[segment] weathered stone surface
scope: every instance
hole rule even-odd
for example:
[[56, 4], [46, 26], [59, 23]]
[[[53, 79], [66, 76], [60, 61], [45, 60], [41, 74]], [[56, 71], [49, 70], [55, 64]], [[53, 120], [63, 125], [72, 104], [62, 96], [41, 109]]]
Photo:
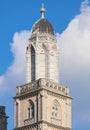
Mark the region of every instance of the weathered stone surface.
[[[56, 40], [55, 36], [50, 34], [44, 33], [39, 33], [36, 35], [37, 34], [32, 34], [32, 35], [30, 39], [26, 54], [26, 63], [27, 67], [26, 68], [27, 72], [26, 75], [27, 75], [26, 77], [27, 83], [31, 82], [33, 80], [38, 80], [40, 78], [44, 78], [48, 79], [53, 80], [58, 83], [59, 81], [59, 61], [58, 52], [56, 44]], [[35, 71], [32, 72], [32, 66]], [[32, 47], [34, 51], [34, 53], [32, 53]], [[34, 78], [34, 79], [32, 78], [33, 76]], [[33, 54], [33, 58], [32, 56]]]

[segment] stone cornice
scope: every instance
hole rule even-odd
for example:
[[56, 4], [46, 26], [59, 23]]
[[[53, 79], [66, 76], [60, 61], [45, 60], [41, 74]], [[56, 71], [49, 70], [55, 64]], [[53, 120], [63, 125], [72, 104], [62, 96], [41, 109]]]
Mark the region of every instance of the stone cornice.
[[31, 130], [29, 129], [34, 127], [34, 128], [38, 127], [38, 123], [33, 123], [35, 124], [31, 124], [29, 125], [23, 126], [16, 128], [12, 129], [15, 130], [27, 130], [25, 129]]
[[52, 127], [57, 128], [60, 130], [71, 130], [71, 128], [69, 128], [61, 126], [56, 125], [52, 123], [50, 123], [46, 121], [42, 121], [38, 123], [43, 123], [47, 124], [47, 125]]
[[1, 117], [9, 118], [9, 116], [4, 115], [0, 114], [0, 118]]
[[15, 130], [23, 130], [27, 128], [29, 130], [29, 128], [33, 128], [37, 127], [38, 129], [38, 125], [43, 123], [48, 125], [48, 126], [56, 128], [60, 130], [73, 130], [71, 128], [67, 128], [67, 127], [60, 126], [50, 123], [46, 121], [39, 121], [39, 122], [28, 125], [16, 128], [12, 129]]

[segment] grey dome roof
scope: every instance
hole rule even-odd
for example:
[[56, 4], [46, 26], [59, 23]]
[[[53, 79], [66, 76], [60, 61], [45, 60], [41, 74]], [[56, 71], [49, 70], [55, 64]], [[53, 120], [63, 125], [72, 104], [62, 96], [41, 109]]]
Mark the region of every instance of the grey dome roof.
[[39, 32], [44, 33], [48, 33], [54, 35], [54, 30], [51, 24], [47, 19], [43, 18], [41, 18], [41, 19], [37, 21], [34, 25], [32, 29], [32, 33], [36, 31], [37, 29], [38, 31]]

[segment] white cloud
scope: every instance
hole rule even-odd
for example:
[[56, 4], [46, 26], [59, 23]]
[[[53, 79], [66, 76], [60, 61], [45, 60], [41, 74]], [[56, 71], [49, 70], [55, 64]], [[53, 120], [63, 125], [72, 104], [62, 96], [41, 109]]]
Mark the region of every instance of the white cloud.
[[80, 8], [81, 13], [86, 13], [86, 15], [90, 12], [87, 10], [90, 10], [90, 9], [88, 5], [90, 4], [89, 0], [84, 0], [81, 4], [81, 10]]
[[[64, 62], [63, 65], [63, 69], [67, 68], [67, 67], [73, 71], [74, 71], [74, 68], [82, 70], [82, 69], [86, 69], [85, 70], [90, 68], [90, 6], [86, 5], [87, 2], [88, 4], [87, 0], [86, 1], [86, 2], [83, 2], [82, 6], [81, 7], [81, 13], [74, 18], [69, 24], [65, 31], [60, 35], [58, 35], [58, 44], [60, 45], [61, 53], [60, 51], [61, 56], [60, 57], [62, 56], [62, 62]], [[84, 5], [85, 4], [85, 7]]]
[[[83, 128], [88, 129], [88, 128], [90, 129], [89, 125], [90, 123], [89, 117], [90, 113], [90, 100], [89, 102], [90, 96], [90, 9], [89, 2], [90, 1], [86, 0], [81, 4], [80, 14], [79, 14], [70, 22], [68, 26], [62, 34], [59, 34], [57, 35], [58, 39], [58, 44], [60, 47], [60, 78], [61, 82], [65, 84], [70, 86], [71, 93], [74, 98], [73, 103], [73, 110], [74, 116], [73, 120], [74, 124], [74, 128], [81, 129], [83, 124]], [[81, 123], [78, 123], [79, 122]]]
[[22, 83], [20, 84], [25, 83], [25, 59], [26, 47], [28, 44], [28, 40], [30, 36], [30, 31], [23, 31], [21, 32], [16, 32], [13, 37], [13, 43], [11, 43], [11, 51], [13, 55], [14, 59], [13, 63], [12, 64], [8, 69], [4, 75], [0, 76], [0, 88], [1, 92], [4, 91], [11, 92], [15, 92], [11, 90], [15, 90], [16, 89], [16, 85], [20, 85], [18, 84]]

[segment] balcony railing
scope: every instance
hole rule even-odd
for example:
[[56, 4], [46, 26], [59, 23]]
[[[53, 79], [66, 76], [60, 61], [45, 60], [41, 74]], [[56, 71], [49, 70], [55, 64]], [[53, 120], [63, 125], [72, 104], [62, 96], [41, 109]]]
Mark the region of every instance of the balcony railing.
[[61, 85], [58, 84], [52, 81], [45, 79], [41, 78], [41, 79], [35, 81], [27, 84], [23, 85], [17, 87], [17, 95], [22, 95], [22, 94], [30, 92], [30, 91], [42, 88], [54, 91], [55, 92], [66, 95], [70, 96], [69, 95], [69, 88], [65, 86]]

